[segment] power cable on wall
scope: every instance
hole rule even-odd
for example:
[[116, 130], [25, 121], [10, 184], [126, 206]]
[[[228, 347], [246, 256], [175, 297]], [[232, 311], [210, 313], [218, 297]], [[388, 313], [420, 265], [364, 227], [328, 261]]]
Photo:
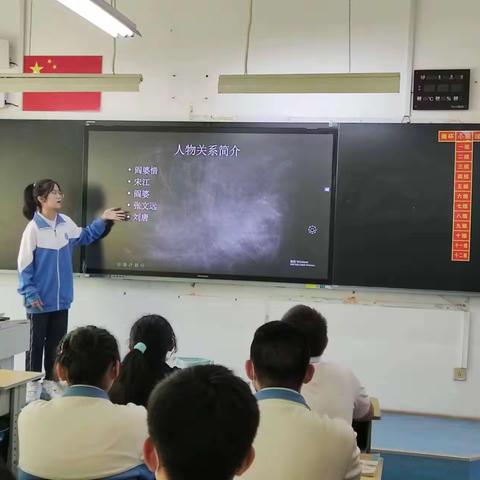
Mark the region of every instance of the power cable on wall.
[[29, 26], [29, 47], [28, 54], [31, 55], [32, 35], [33, 14], [33, 0], [30, 0], [30, 7]]
[[[26, 6], [28, 9], [28, 15], [26, 11], [25, 10], [25, 14], [29, 16], [27, 18], [28, 20], [28, 45], [26, 41], [24, 44], [24, 55], [31, 55], [32, 38], [33, 8], [33, 0], [27, 0], [27, 2]], [[25, 24], [25, 30], [27, 26]]]
[[351, 29], [352, 9], [352, 0], [349, 0], [348, 11], [348, 72], [351, 73]]
[[[115, 36], [113, 39], [113, 48], [112, 67], [112, 73], [115, 74], [116, 72], [116, 67], [117, 47], [117, 39]], [[111, 6], [116, 9], [117, 3], [116, 5], [116, 0], [111, 0]]]
[[249, 15], [247, 31], [246, 46], [244, 64], [244, 74], [247, 75], [248, 73], [248, 61], [249, 57], [250, 41], [251, 31], [253, 16], [253, 0], [249, 0]]

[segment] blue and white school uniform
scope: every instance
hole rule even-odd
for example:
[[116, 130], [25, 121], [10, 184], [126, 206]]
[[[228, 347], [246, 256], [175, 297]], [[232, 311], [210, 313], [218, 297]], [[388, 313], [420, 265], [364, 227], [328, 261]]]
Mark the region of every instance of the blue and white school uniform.
[[[53, 367], [57, 345], [66, 332], [68, 324], [68, 311], [73, 300], [73, 282], [72, 255], [73, 247], [80, 245], [88, 245], [101, 237], [106, 227], [106, 222], [101, 219], [94, 220], [87, 228], [78, 227], [67, 215], [57, 214], [55, 220], [50, 220], [37, 211], [33, 219], [29, 222], [22, 236], [18, 259], [19, 283], [18, 292], [23, 296], [28, 318], [31, 320], [30, 329], [30, 347], [26, 357], [26, 370], [42, 371], [42, 355], [44, 359], [44, 366], [47, 380], [53, 379]], [[41, 300], [43, 304], [42, 309], [34, 308], [31, 304], [37, 300]]]
[[18, 421], [19, 449], [19, 467], [21, 471], [33, 476], [55, 480], [60, 479], [95, 479], [109, 477], [129, 471], [144, 470], [142, 453], [144, 441], [148, 437], [146, 408], [132, 404], [126, 405], [115, 405], [110, 401], [106, 392], [96, 387], [79, 385], [67, 388], [63, 396], [49, 401], [40, 400], [30, 403], [21, 412]]
[[55, 220], [49, 220], [40, 213], [36, 212], [33, 219], [28, 223], [22, 237], [18, 259], [19, 283], [18, 291], [24, 298], [27, 313], [41, 313], [38, 309], [32, 308], [32, 302], [39, 299], [43, 302], [42, 312], [45, 313], [69, 309], [73, 300], [72, 252], [74, 247], [80, 245], [88, 245], [101, 237], [106, 227], [106, 222], [101, 219], [96, 219], [88, 226], [84, 228], [78, 227], [68, 216], [58, 213]]

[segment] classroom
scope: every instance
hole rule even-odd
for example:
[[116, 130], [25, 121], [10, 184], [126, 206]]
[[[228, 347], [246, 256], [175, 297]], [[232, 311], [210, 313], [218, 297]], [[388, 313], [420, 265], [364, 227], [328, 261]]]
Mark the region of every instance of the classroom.
[[[480, 480], [480, 204], [478, 200], [480, 143], [479, 29], [480, 3], [476, 0], [300, 0], [296, 2], [265, 0], [3, 0], [0, 4], [0, 200], [4, 207], [0, 222], [0, 468], [17, 479], [98, 479], [278, 478], [282, 479]], [[112, 424], [118, 427], [127, 454], [120, 458], [104, 448], [111, 440]], [[304, 349], [299, 383], [284, 375], [294, 363]], [[88, 425], [89, 404], [106, 423]], [[305, 425], [289, 416], [295, 408]], [[84, 460], [68, 458], [76, 448]]]

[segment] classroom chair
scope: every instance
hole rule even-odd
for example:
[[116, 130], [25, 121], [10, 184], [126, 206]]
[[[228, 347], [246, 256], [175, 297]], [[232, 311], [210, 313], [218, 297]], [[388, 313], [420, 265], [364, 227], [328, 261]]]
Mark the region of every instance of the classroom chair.
[[[100, 478], [97, 480], [154, 480], [155, 476], [145, 465], [140, 465], [125, 472], [120, 473], [113, 476]], [[17, 468], [17, 480], [49, 480], [43, 478], [32, 475], [22, 471], [20, 468]]]

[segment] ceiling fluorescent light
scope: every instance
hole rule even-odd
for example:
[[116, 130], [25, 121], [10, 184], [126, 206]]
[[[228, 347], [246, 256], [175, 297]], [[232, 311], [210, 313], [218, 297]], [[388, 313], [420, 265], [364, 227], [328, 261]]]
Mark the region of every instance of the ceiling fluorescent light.
[[43, 74], [39, 75], [12, 73], [0, 73], [0, 91], [7, 92], [98, 92], [134, 92], [139, 91], [139, 85], [143, 79], [141, 74]]
[[114, 37], [127, 37], [137, 35], [141, 36], [134, 23], [109, 4], [104, 0], [56, 0], [109, 34]]
[[243, 93], [258, 94], [266, 94], [343, 93], [400, 93], [400, 73], [337, 73], [333, 74], [256, 74], [234, 75], [219, 75], [218, 93], [223, 94]]

